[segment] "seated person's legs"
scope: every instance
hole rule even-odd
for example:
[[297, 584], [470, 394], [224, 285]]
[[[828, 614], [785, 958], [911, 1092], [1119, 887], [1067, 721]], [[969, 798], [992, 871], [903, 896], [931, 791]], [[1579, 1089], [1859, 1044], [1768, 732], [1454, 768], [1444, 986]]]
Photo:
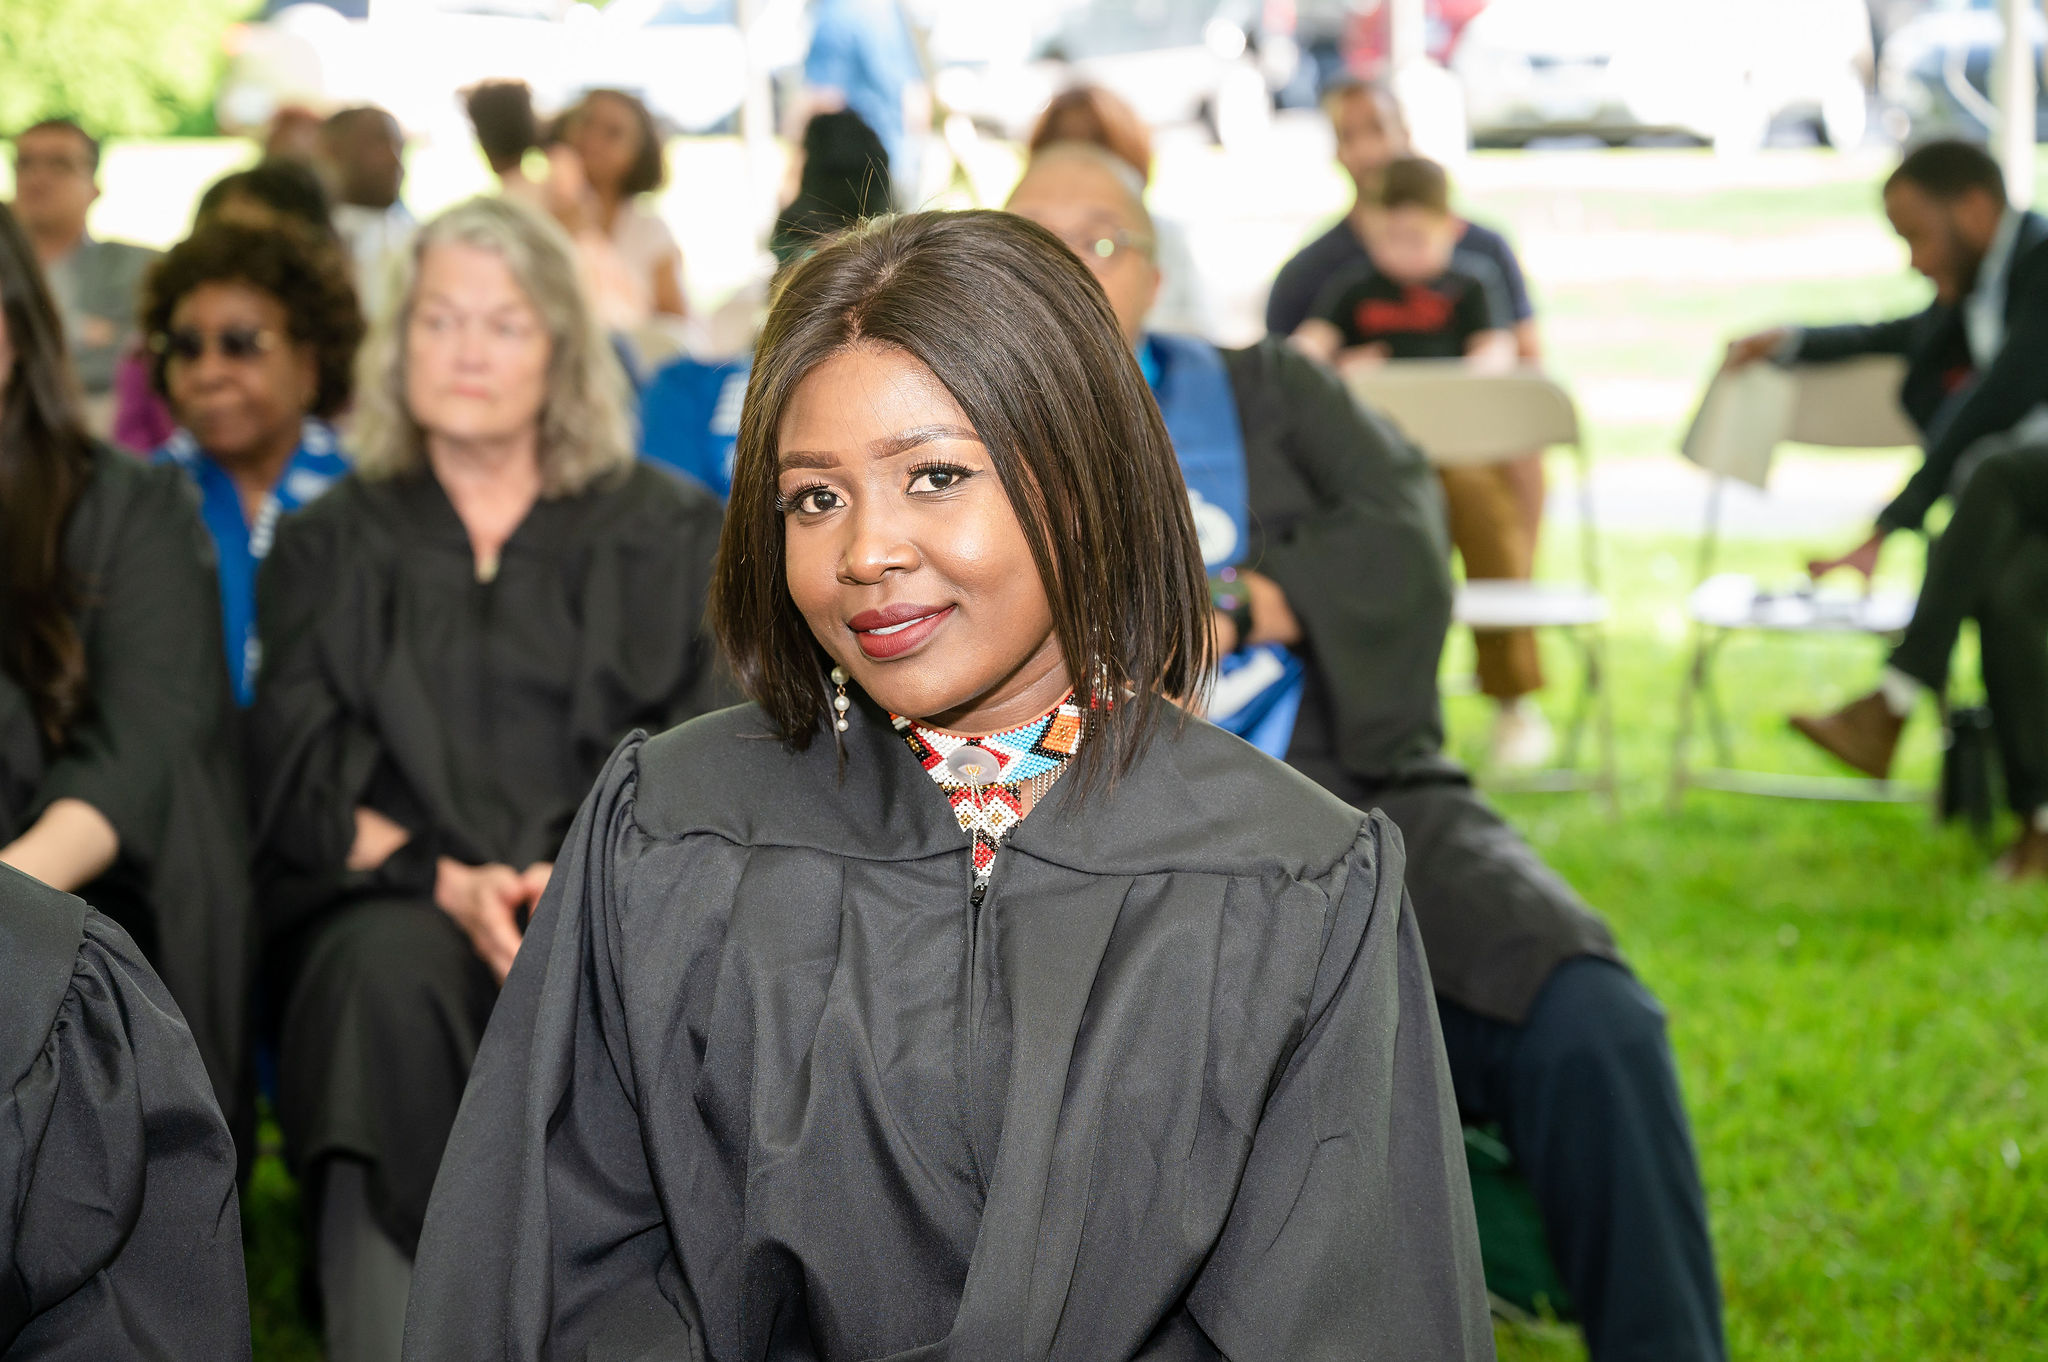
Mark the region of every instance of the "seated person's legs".
[[1945, 692], [1953, 650], [1964, 620], [1983, 611], [1999, 574], [2011, 563], [2024, 536], [2048, 530], [2048, 446], [2024, 446], [1996, 451], [1982, 460], [1959, 497], [1949, 527], [1933, 547], [1914, 618], [1890, 661], [1879, 688], [1835, 713], [1793, 717], [1794, 729], [1872, 778], [1887, 778], [1904, 721], [1920, 694]]
[[[1502, 466], [1441, 469], [1452, 538], [1470, 580], [1528, 579], [1534, 553], [1510, 468]], [[1491, 756], [1496, 767], [1526, 769], [1542, 765], [1551, 755], [1553, 744], [1547, 724], [1529, 696], [1544, 685], [1534, 631], [1524, 630], [1474, 632], [1480, 690], [1499, 705]]]
[[1983, 678], [1993, 719], [2007, 798], [2022, 824], [2018, 841], [1998, 860], [1998, 872], [2009, 879], [2048, 876], [2048, 533], [2022, 536], [1993, 580], [1978, 615]]
[[[328, 1301], [330, 1346], [348, 1348], [353, 1359], [395, 1358], [397, 1336], [376, 1323], [403, 1317], [404, 1266], [414, 1252], [436, 1171], [497, 991], [492, 976], [452, 918], [428, 902], [381, 900], [351, 905], [313, 927], [292, 961], [281, 1028], [279, 1116], [292, 1163], [311, 1201], [320, 1289], [346, 1291], [353, 1299]], [[342, 1194], [330, 1221], [325, 1197], [338, 1188]]]
[[1652, 995], [1615, 959], [1603, 924], [1469, 788], [1440, 786], [1389, 792], [1379, 802], [1405, 835], [1410, 891], [1435, 978], [1446, 1050], [1461, 1111], [1472, 1119], [1498, 1122], [1540, 1205], [1555, 1263], [1580, 1315], [1594, 1359], [1718, 1359], [1724, 1356], [1719, 1301], [1702, 1187], [1661, 1011]]
[[1593, 1359], [1718, 1359], [1724, 1357], [1719, 1295], [1700, 1179], [1660, 1007], [1640, 982], [1616, 963], [1584, 956], [1558, 966], [1520, 1027], [1484, 1017], [1440, 998], [1439, 1011], [1460, 1106], [1471, 1117], [1497, 1121], [1542, 1210], [1552, 1255], [1584, 1327]]

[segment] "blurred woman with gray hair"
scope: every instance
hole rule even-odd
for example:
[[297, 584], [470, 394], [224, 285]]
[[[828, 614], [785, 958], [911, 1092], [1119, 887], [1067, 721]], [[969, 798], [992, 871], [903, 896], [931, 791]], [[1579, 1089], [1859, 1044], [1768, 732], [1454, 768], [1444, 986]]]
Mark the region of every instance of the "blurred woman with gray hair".
[[397, 305], [373, 328], [359, 365], [355, 472], [282, 527], [258, 584], [260, 664], [250, 731], [261, 885], [281, 1027], [279, 1117], [308, 1201], [331, 1362], [397, 1357], [411, 1260], [432, 1183], [478, 1042], [572, 816], [612, 747], [633, 728], [663, 729], [709, 707], [717, 693], [701, 618], [722, 514], [711, 496], [634, 460], [623, 373], [579, 286], [570, 243], [557, 225], [519, 204], [480, 198], [451, 209], [420, 230], [396, 280]]

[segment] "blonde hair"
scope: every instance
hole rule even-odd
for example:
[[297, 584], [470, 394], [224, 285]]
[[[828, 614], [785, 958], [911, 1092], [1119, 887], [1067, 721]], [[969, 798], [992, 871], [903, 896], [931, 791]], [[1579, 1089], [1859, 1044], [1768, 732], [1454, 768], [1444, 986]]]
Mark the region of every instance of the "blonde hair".
[[424, 432], [409, 408], [406, 393], [406, 336], [413, 311], [421, 260], [437, 245], [459, 244], [489, 251], [503, 259], [518, 286], [542, 318], [551, 344], [545, 394], [539, 417], [538, 455], [544, 496], [557, 497], [580, 492], [604, 476], [631, 465], [635, 457], [628, 384], [622, 365], [582, 289], [570, 240], [560, 227], [533, 209], [503, 199], [479, 197], [454, 206], [423, 225], [395, 267], [386, 296], [399, 300], [371, 329], [359, 359], [353, 433], [356, 468], [367, 478], [386, 478], [425, 468]]

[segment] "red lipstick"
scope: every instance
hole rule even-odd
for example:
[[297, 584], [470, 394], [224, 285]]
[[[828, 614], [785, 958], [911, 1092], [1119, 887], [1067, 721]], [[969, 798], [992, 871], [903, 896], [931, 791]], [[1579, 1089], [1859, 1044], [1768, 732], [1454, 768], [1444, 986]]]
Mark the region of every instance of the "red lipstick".
[[917, 648], [933, 635], [954, 610], [953, 606], [937, 606], [905, 603], [861, 612], [849, 620], [848, 624], [864, 654], [874, 660], [886, 660], [901, 656]]

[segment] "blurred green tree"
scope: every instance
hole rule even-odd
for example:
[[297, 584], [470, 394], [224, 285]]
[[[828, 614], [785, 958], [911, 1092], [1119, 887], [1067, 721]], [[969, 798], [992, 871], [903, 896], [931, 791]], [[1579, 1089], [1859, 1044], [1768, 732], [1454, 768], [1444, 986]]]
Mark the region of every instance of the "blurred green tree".
[[224, 60], [223, 37], [231, 24], [252, 12], [253, 0], [0, 0], [0, 132], [11, 132], [44, 116], [70, 115], [96, 133], [133, 136], [206, 132], [212, 129], [212, 103]]

